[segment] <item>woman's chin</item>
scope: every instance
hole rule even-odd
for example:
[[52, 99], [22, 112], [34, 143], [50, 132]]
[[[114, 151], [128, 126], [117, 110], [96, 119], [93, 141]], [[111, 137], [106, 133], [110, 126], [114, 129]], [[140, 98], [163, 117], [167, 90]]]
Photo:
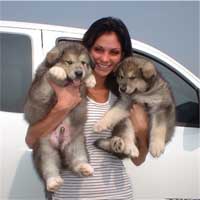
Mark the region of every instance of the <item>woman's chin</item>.
[[95, 70], [95, 74], [101, 77], [107, 77], [110, 72], [106, 71]]
[[105, 69], [103, 68], [95, 68], [94, 70], [97, 75], [104, 77], [108, 76], [112, 71], [112, 69], [110, 68]]

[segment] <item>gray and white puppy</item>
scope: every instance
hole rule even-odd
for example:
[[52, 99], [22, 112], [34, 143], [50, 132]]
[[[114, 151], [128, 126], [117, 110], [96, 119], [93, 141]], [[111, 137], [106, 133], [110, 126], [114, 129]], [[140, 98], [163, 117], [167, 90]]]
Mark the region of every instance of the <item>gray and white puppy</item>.
[[50, 111], [52, 107], [56, 104], [57, 100], [55, 93], [50, 85], [48, 80], [52, 81], [58, 85], [63, 86], [70, 84], [80, 85], [80, 89], [82, 100], [66, 117], [62, 124], [56, 132], [41, 137], [33, 150], [33, 157], [35, 166], [46, 185], [47, 191], [55, 191], [60, 187], [63, 182], [62, 178], [60, 176], [60, 170], [62, 165], [67, 166], [74, 172], [81, 176], [89, 176], [93, 174], [93, 169], [88, 162], [87, 152], [86, 152], [83, 129], [87, 117], [86, 98], [86, 87], [94, 87], [96, 83], [95, 77], [93, 76], [92, 71], [93, 64], [87, 50], [80, 44], [76, 42], [61, 42], [53, 48], [48, 54], [37, 70], [28, 94], [24, 109], [25, 118], [31, 126], [45, 117]]
[[149, 150], [153, 157], [159, 157], [164, 151], [165, 145], [171, 138], [173, 134], [175, 125], [175, 106], [174, 99], [168, 84], [161, 76], [156, 69], [153, 63], [143, 57], [134, 55], [125, 59], [119, 64], [116, 75], [121, 97], [116, 103], [94, 127], [95, 132], [101, 132], [106, 129], [114, 128], [111, 138], [98, 140], [96, 142], [96, 146], [107, 151], [120, 155], [121, 154], [130, 157], [137, 157], [138, 155], [137, 147], [135, 145], [134, 127], [132, 125], [128, 117], [131, 106], [135, 103], [145, 104], [150, 118], [150, 139]]

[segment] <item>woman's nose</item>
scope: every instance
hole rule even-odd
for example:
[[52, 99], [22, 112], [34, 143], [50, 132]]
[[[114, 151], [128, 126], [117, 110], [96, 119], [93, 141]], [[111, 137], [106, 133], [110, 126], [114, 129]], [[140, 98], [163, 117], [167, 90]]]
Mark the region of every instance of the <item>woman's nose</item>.
[[105, 53], [103, 53], [101, 57], [101, 61], [105, 63], [109, 61], [109, 55], [106, 51]]

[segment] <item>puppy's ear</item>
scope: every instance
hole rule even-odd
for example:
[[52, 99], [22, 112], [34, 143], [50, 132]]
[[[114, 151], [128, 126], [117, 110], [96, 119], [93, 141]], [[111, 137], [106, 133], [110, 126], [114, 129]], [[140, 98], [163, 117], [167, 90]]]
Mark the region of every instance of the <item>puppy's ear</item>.
[[113, 70], [114, 76], [117, 76], [119, 69], [122, 63], [122, 60], [121, 62], [117, 64]]
[[144, 79], [151, 80], [156, 77], [157, 73], [156, 69], [153, 63], [149, 61], [148, 61], [144, 63], [140, 68], [142, 75], [144, 78]]
[[91, 68], [93, 71], [95, 67], [95, 63], [94, 60], [89, 54], [88, 52], [90, 63]]
[[68, 47], [69, 43], [70, 42], [62, 41], [60, 42], [52, 49], [47, 53], [46, 59], [48, 64], [50, 64], [50, 66], [54, 65], [62, 56], [64, 52], [64, 48], [65, 49]]
[[58, 59], [62, 56], [62, 52], [60, 52], [60, 49], [58, 47], [54, 47], [53, 49], [48, 52], [46, 57], [48, 64], [52, 65], [56, 63]]

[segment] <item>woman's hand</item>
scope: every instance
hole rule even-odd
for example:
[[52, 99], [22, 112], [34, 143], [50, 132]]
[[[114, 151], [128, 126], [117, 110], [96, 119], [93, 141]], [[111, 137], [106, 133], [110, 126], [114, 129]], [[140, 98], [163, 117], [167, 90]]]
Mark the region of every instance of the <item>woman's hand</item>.
[[59, 110], [66, 110], [70, 111], [78, 105], [81, 101], [80, 91], [79, 86], [74, 86], [76, 85], [71, 84], [65, 87], [61, 87], [49, 80], [49, 83], [55, 92], [57, 97], [57, 101], [56, 108]]
[[139, 151], [139, 157], [132, 159], [133, 163], [138, 166], [139, 165], [140, 165], [145, 161], [147, 153], [148, 153], [148, 127], [149, 129], [148, 123], [149, 121], [147, 113], [144, 110], [143, 106], [138, 104], [134, 104], [130, 112], [130, 118], [132, 122], [135, 132], [137, 143], [137, 144]]

